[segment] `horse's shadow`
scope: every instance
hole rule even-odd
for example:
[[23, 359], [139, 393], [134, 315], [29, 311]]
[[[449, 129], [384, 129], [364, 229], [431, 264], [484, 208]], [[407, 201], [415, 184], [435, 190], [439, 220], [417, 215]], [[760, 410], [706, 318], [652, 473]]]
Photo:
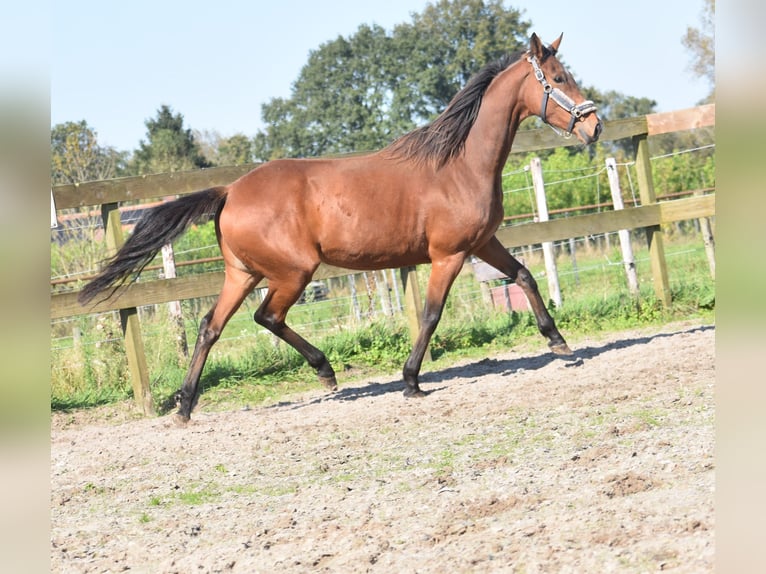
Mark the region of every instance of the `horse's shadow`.
[[[426, 373], [421, 373], [420, 382], [424, 384], [447, 383], [452, 380], [477, 378], [489, 374], [500, 374], [508, 376], [521, 371], [532, 371], [541, 369], [554, 362], [563, 362], [565, 367], [577, 368], [583, 366], [585, 360], [589, 360], [607, 352], [646, 344], [652, 341], [681, 334], [715, 330], [715, 325], [706, 325], [683, 330], [625, 339], [610, 342], [602, 345], [586, 346], [575, 350], [573, 356], [561, 356], [546, 352], [540, 355], [508, 359], [497, 359], [485, 358], [477, 361]], [[401, 393], [404, 389], [404, 383], [398, 376], [385, 382], [371, 381], [361, 386], [350, 386], [342, 388], [333, 393], [320, 396], [308, 401], [281, 401], [266, 408], [286, 408], [295, 409], [330, 401], [351, 401], [393, 393]], [[425, 389], [426, 394], [437, 393], [447, 388], [446, 384], [439, 386]]]

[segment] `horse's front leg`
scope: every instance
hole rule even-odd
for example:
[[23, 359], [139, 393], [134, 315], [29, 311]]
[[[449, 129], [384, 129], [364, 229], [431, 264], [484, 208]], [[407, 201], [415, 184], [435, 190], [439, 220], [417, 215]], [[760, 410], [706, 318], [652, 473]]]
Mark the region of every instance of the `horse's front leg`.
[[540, 333], [549, 339], [549, 348], [555, 353], [561, 355], [569, 355], [573, 354], [563, 337], [556, 326], [544, 303], [535, 280], [531, 273], [516, 259], [511, 255], [494, 235], [483, 247], [476, 251], [475, 255], [505, 274], [523, 290], [533, 310]]
[[449, 290], [462, 267], [465, 257], [465, 253], [458, 253], [447, 257], [432, 259], [432, 267], [429, 279], [421, 327], [412, 351], [404, 365], [403, 376], [406, 386], [404, 392], [404, 397], [421, 397], [426, 395], [419, 387], [418, 377], [427, 347], [441, 317]]

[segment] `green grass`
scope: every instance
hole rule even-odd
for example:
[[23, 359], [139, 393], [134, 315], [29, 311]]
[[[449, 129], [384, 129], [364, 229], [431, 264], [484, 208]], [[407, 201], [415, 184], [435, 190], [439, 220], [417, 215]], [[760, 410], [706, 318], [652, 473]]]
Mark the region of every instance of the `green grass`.
[[[711, 279], [701, 239], [694, 236], [690, 239], [680, 237], [665, 241], [673, 305], [666, 310], [655, 297], [646, 249], [638, 240], [635, 247], [640, 288], [638, 301], [628, 291], [617, 244], [605, 249], [578, 249], [576, 267], [566, 253], [556, 259], [564, 305], [557, 310], [550, 302], [548, 307], [564, 337], [572, 341], [598, 332], [619, 330], [683, 319], [715, 320], [715, 282]], [[254, 296], [243, 305], [212, 350], [201, 379], [206, 406], [253, 405], [279, 400], [289, 393], [319, 386], [315, 374], [298, 353], [255, 325], [251, 316], [259, 301]], [[123, 347], [118, 314], [114, 313], [95, 316], [84, 316], [51, 324], [51, 409], [61, 411], [111, 404], [130, 398], [132, 393]], [[356, 376], [399, 372], [412, 347], [404, 316], [374, 318], [358, 322], [350, 317], [350, 300], [343, 291], [344, 279], [333, 287], [331, 300], [293, 307], [287, 319], [294, 328], [326, 353], [342, 382]], [[477, 357], [522, 345], [543, 349], [546, 341], [538, 332], [533, 314], [498, 311], [483, 301], [476, 279], [466, 272], [455, 281], [441, 322], [430, 344], [435, 363], [425, 368], [438, 368], [462, 357]], [[169, 405], [186, 372], [188, 361], [179, 351], [176, 328], [164, 305], [141, 309], [141, 320], [155, 405]], [[196, 324], [211, 302], [185, 301], [186, 335], [190, 348], [196, 338]], [[537, 279], [541, 294], [547, 299], [548, 287], [541, 258], [527, 254], [527, 265]], [[375, 305], [364, 290], [357, 290], [363, 311]], [[427, 279], [427, 268], [420, 274], [423, 284]]]
[[187, 491], [179, 492], [176, 497], [179, 502], [186, 505], [194, 506], [217, 500], [220, 496], [219, 492], [207, 490], [193, 490], [191, 491]]

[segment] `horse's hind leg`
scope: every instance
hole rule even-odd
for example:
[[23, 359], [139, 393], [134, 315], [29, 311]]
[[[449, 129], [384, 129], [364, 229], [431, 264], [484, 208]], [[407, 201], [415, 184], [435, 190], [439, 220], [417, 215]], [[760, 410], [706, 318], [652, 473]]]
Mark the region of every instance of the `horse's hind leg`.
[[549, 347], [554, 353], [562, 355], [572, 355], [571, 350], [556, 326], [554, 320], [549, 313], [540, 294], [536, 281], [529, 271], [507, 251], [505, 247], [493, 236], [488, 243], [474, 254], [505, 274], [523, 290], [534, 312], [540, 333], [549, 339]]
[[324, 353], [309, 343], [289, 327], [285, 321], [288, 310], [298, 299], [312, 277], [308, 274], [288, 279], [276, 280], [270, 277], [268, 293], [254, 315], [254, 320], [297, 350], [316, 371], [319, 379], [326, 387], [333, 391], [337, 389], [337, 382], [335, 373]]
[[261, 278], [240, 270], [227, 266], [224, 283], [218, 300], [201, 322], [196, 343], [188, 371], [183, 383], [176, 395], [179, 407], [174, 419], [179, 423], [183, 424], [189, 421], [191, 412], [196, 404], [199, 394], [199, 382], [201, 374], [211, 348], [219, 338], [222, 331], [226, 324]]

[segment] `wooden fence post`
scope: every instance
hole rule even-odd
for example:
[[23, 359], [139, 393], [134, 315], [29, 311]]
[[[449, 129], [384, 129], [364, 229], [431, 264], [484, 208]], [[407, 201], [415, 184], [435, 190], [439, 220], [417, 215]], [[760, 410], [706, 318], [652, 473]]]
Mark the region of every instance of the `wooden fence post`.
[[[559, 283], [554, 251], [552, 242], [543, 242], [542, 245], [547, 275], [549, 294], [555, 305], [559, 308], [562, 306], [562, 298]], [[538, 211], [538, 220], [542, 222], [549, 220], [549, 215], [545, 193], [541, 162], [539, 158], [535, 157], [531, 160], [530, 166]]]
[[[633, 296], [637, 297], [639, 293], [639, 287], [634, 257], [630, 240], [630, 232], [626, 229], [621, 229], [618, 232], [629, 289]], [[624, 207], [615, 159], [610, 157], [606, 159], [607, 174], [615, 210], [622, 210]]]
[[[130, 377], [136, 403], [145, 415], [155, 414], [150, 388], [148, 369], [143, 341], [141, 334], [137, 308], [132, 307], [119, 310]], [[108, 250], [112, 253], [116, 252], [124, 242], [119, 210], [117, 203], [103, 204], [101, 210]]]
[[[423, 310], [423, 304], [419, 285], [417, 268], [416, 266], [405, 267], [400, 269], [404, 292], [404, 307], [409, 327], [411, 342], [415, 342], [419, 334], [422, 322]], [[424, 355], [424, 360], [431, 362], [432, 358], [429, 344]]]
[[[663, 235], [660, 225], [654, 225], [644, 228], [647, 236], [655, 294], [665, 307], [669, 307], [671, 303], [671, 295], [669, 284], [667, 267], [665, 257]], [[639, 192], [642, 205], [649, 205], [657, 202], [653, 184], [648, 146], [647, 135], [643, 134], [632, 137], [636, 155], [636, 167]]]

